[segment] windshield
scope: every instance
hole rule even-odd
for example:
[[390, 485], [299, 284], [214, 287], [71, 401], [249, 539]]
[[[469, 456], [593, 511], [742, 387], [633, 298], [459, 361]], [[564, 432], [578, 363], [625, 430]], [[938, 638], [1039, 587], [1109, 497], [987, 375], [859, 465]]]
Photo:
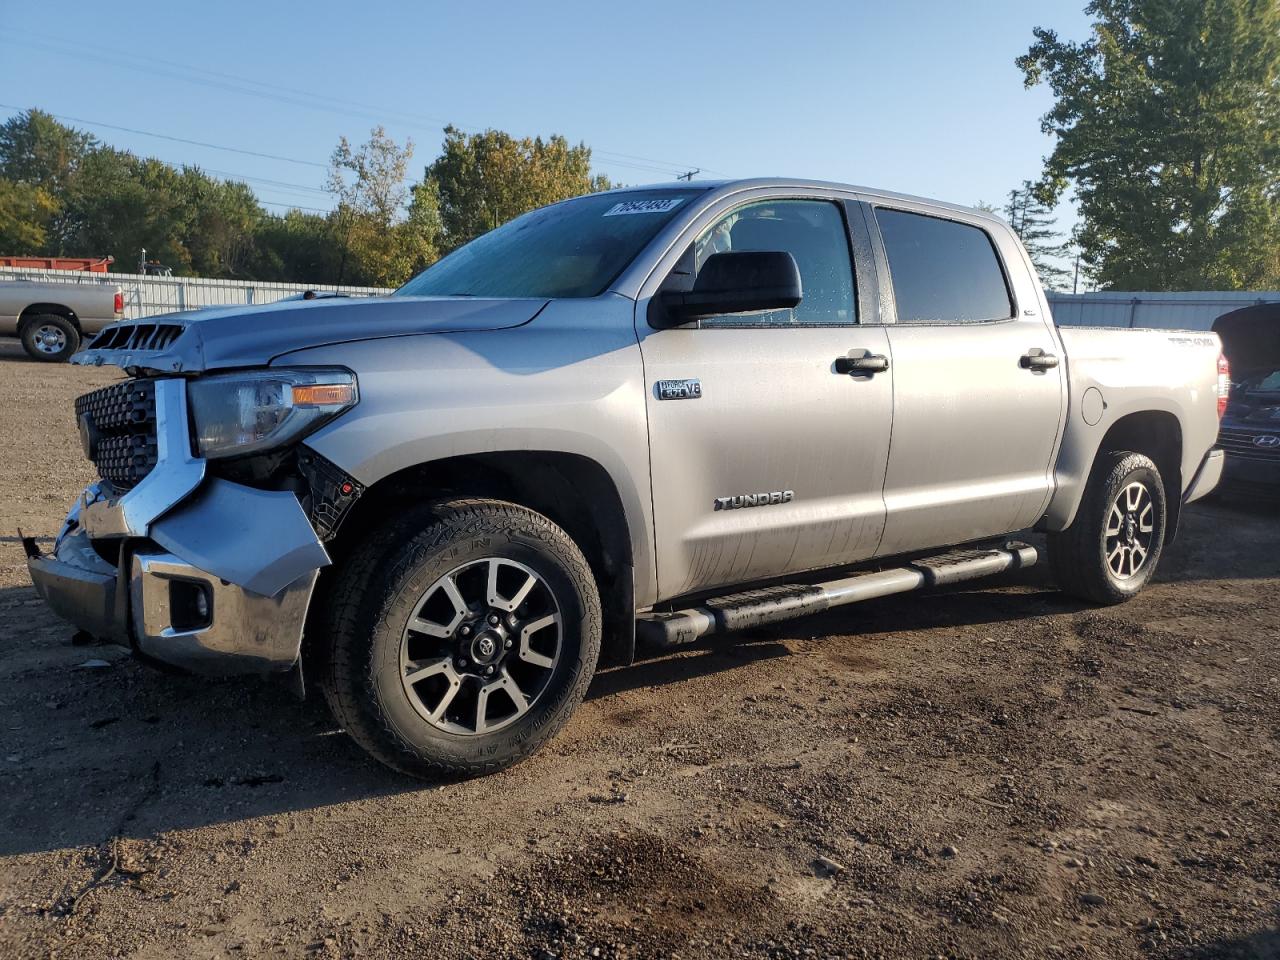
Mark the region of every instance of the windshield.
[[590, 195], [534, 210], [473, 240], [432, 265], [395, 292], [398, 296], [461, 296], [507, 298], [582, 298], [600, 295], [670, 219], [699, 191], [661, 190]]
[[1234, 386], [1248, 393], [1280, 393], [1280, 369], [1268, 366], [1244, 371], [1239, 373], [1233, 372], [1232, 378]]

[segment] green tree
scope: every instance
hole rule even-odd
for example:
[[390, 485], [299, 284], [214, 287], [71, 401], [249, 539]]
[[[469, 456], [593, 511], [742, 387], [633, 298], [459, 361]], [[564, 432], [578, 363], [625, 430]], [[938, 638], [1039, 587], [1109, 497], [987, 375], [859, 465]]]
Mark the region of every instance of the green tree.
[[176, 169], [164, 163], [105, 146], [90, 135], [64, 125], [40, 110], [27, 110], [0, 125], [0, 239], [7, 247], [19, 246], [24, 252], [89, 256], [112, 254], [122, 269], [131, 270], [141, 249], [182, 273], [196, 272], [210, 276], [241, 276], [248, 266], [257, 225], [264, 215], [251, 190], [243, 184], [220, 181], [195, 168]]
[[1101, 286], [1125, 289], [1214, 289], [1280, 285], [1280, 17], [1280, 0], [1094, 0], [1085, 9], [1094, 19], [1092, 38], [1082, 43], [1062, 41], [1053, 30], [1037, 28], [1031, 50], [1017, 60], [1029, 88], [1045, 81], [1056, 99], [1041, 125], [1057, 142], [1046, 163], [1041, 199], [1053, 203], [1071, 184], [1081, 213], [1080, 245], [1085, 262]]
[[329, 217], [340, 249], [337, 282], [378, 285], [397, 285], [409, 276], [411, 258], [405, 247], [412, 241], [414, 228], [404, 214], [409, 191], [406, 183], [407, 165], [413, 154], [413, 144], [408, 140], [402, 148], [377, 125], [366, 143], [355, 150], [343, 136], [332, 155], [327, 187], [337, 200], [337, 207]]
[[333, 240], [333, 228], [327, 215], [292, 209], [282, 216], [264, 216], [256, 227], [248, 274], [257, 279], [307, 283], [332, 283], [337, 278], [340, 254]]
[[244, 183], [214, 179], [194, 167], [185, 167], [181, 172], [178, 186], [180, 201], [187, 209], [183, 221], [187, 232], [181, 239], [189, 255], [193, 273], [200, 276], [227, 278], [245, 277], [254, 259], [255, 236], [264, 214], [251, 189]]
[[[61, 124], [49, 114], [36, 109], [30, 109], [12, 117], [0, 125], [0, 177], [18, 184], [39, 189], [44, 196], [53, 200], [53, 209], [41, 203], [28, 208], [38, 219], [27, 224], [28, 236], [32, 230], [44, 237], [38, 245], [42, 252], [54, 254], [66, 253], [71, 231], [70, 214], [62, 200], [71, 189], [84, 162], [100, 145], [92, 135]], [[28, 198], [36, 196], [26, 191]]]
[[39, 186], [0, 178], [0, 251], [21, 255], [39, 253], [46, 245], [48, 224], [60, 209], [58, 203], [49, 193]]
[[437, 191], [442, 231], [440, 247], [444, 253], [536, 207], [611, 187], [607, 177], [591, 175], [591, 150], [583, 143], [573, 147], [561, 136], [516, 139], [501, 131], [491, 130], [469, 135], [452, 126], [446, 127], [442, 155], [427, 168], [424, 181]]
[[439, 244], [443, 233], [438, 186], [430, 181], [413, 185], [407, 220], [400, 226], [398, 283], [402, 283], [438, 259], [441, 253]]
[[154, 158], [141, 159], [128, 152], [101, 147], [87, 156], [66, 201], [71, 230], [66, 244], [73, 255], [111, 254], [124, 270], [132, 269], [143, 247], [150, 259], [158, 259], [179, 274], [191, 274], [191, 255], [183, 240], [190, 235], [191, 208], [184, 200], [182, 173]]
[[61, 124], [49, 114], [36, 109], [29, 109], [0, 124], [0, 177], [41, 186], [52, 194], [66, 189], [84, 160], [99, 144], [92, 135]]
[[1045, 287], [1059, 288], [1070, 279], [1070, 272], [1061, 265], [1061, 261], [1069, 256], [1069, 246], [1055, 228], [1056, 223], [1050, 207], [1038, 198], [1032, 181], [1024, 181], [1020, 187], [1010, 191], [1002, 214], [1024, 245]]
[[180, 274], [395, 286], [436, 260], [444, 252], [530, 208], [610, 186], [605, 178], [590, 176], [590, 150], [581, 144], [573, 148], [561, 137], [518, 140], [494, 130], [470, 138], [448, 127], [444, 154], [411, 189], [405, 180], [413, 144], [399, 145], [379, 126], [359, 148], [342, 138], [333, 154], [327, 186], [337, 203], [328, 215], [292, 210], [283, 216], [268, 215], [246, 184], [217, 179], [194, 167], [177, 167], [105, 145], [37, 110], [28, 110], [0, 124], [0, 244], [23, 253], [81, 256], [113, 255], [120, 269], [132, 270], [142, 249]]

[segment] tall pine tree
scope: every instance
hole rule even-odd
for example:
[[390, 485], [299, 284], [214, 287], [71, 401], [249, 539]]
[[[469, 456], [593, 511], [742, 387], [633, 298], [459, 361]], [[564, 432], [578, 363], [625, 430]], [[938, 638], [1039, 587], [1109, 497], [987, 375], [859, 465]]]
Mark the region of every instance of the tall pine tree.
[[1021, 240], [1046, 287], [1063, 290], [1070, 279], [1070, 273], [1061, 262], [1070, 256], [1069, 246], [1056, 229], [1056, 221], [1049, 206], [1039, 199], [1032, 181], [1023, 181], [1021, 187], [1010, 191], [1003, 213], [1004, 217]]

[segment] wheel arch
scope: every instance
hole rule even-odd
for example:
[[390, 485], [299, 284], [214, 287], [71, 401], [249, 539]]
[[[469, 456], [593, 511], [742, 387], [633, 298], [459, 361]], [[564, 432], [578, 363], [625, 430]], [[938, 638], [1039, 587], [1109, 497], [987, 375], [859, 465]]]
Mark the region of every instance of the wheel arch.
[[18, 316], [17, 327], [20, 336], [25, 325], [37, 316], [46, 315], [53, 315], [60, 316], [68, 320], [74, 326], [78, 333], [84, 334], [78, 317], [72, 309], [62, 304], [41, 302], [31, 304], [25, 307]]
[[[1178, 529], [1183, 489], [1182, 465], [1183, 451], [1183, 432], [1180, 419], [1168, 410], [1149, 409], [1130, 413], [1119, 418], [1110, 425], [1095, 449], [1086, 476], [1092, 481], [1099, 464], [1106, 455], [1118, 451], [1128, 451], [1145, 455], [1155, 463], [1164, 484], [1168, 514], [1166, 520], [1166, 543], [1172, 542]], [[1062, 528], [1072, 523], [1079, 502], [1078, 497]]]
[[396, 470], [367, 487], [344, 520], [337, 536], [327, 545], [335, 563], [322, 572], [322, 580], [331, 575], [366, 534], [408, 506], [454, 497], [478, 497], [506, 500], [539, 512], [557, 524], [578, 544], [597, 578], [604, 614], [602, 665], [630, 663], [634, 656], [634, 542], [620, 491], [604, 466], [587, 456], [559, 451], [517, 450], [465, 454], [420, 463]]

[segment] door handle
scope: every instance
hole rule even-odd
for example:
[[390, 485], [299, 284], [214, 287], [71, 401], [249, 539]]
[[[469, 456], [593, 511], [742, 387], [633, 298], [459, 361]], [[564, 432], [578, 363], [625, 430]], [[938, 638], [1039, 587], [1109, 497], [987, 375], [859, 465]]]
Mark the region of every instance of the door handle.
[[883, 355], [870, 354], [859, 357], [845, 356], [835, 358], [835, 373], [853, 376], [871, 376], [888, 370], [890, 365], [889, 358]]
[[1039, 348], [1033, 348], [1025, 355], [1021, 357], [1020, 362], [1021, 368], [1033, 371], [1043, 371], [1059, 367], [1059, 358], [1055, 355], [1047, 353]]

